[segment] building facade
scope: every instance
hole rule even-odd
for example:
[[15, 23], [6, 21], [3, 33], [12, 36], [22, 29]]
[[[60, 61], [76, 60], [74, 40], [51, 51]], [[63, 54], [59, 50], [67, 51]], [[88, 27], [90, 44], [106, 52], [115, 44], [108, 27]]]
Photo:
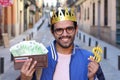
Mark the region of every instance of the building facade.
[[1, 25], [2, 33], [8, 33], [10, 39], [13, 35], [13, 37], [16, 36], [17, 36], [23, 32], [23, 27], [24, 21], [23, 16], [24, 18], [23, 14], [24, 16], [23, 11], [24, 13], [23, 9], [24, 11], [23, 5], [23, 1], [25, 0], [13, 0], [13, 4], [7, 7], [2, 7], [2, 20]]
[[120, 5], [117, 4], [120, 4], [120, 1], [118, 0], [79, 0], [75, 3], [75, 7], [76, 5], [80, 10], [81, 11], [76, 13], [79, 14], [78, 20], [79, 28], [80, 29], [85, 32], [90, 34], [103, 40], [114, 45], [118, 44], [119, 46], [120, 44], [120, 24], [119, 26], [120, 22]]
[[2, 6], [0, 6], [0, 45], [2, 45], [2, 27], [1, 29], [2, 23]]
[[[7, 33], [10, 40], [11, 39], [15, 37], [16, 37], [21, 34], [28, 29], [32, 27], [33, 27], [33, 26], [39, 19], [39, 18], [43, 15], [38, 13], [42, 11], [43, 10], [40, 10], [42, 6], [42, 3], [40, 4], [41, 1], [44, 1], [42, 0], [13, 0], [13, 4], [9, 6], [5, 7], [4, 7], [0, 5], [0, 17], [1, 15], [0, 20], [0, 43], [3, 43], [2, 34]], [[30, 22], [32, 19], [32, 26], [30, 26]], [[37, 10], [36, 8], [37, 6]]]

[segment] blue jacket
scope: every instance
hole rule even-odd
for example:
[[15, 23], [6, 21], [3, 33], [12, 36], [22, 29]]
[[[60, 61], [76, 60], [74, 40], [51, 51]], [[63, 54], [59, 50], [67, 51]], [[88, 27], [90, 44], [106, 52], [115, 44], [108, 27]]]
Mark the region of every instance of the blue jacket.
[[[74, 46], [74, 47], [71, 58], [70, 65], [70, 75], [69, 73], [70, 77], [70, 80], [88, 80], [87, 76], [88, 70], [88, 65], [89, 61], [88, 58], [90, 55], [94, 55], [92, 53], [87, 51], [87, 50], [82, 49], [79, 47], [75, 45]], [[58, 57], [55, 46], [55, 41], [47, 48], [49, 52], [48, 53], [48, 66], [47, 68], [43, 68], [41, 78], [40, 80], [53, 80], [53, 77], [55, 70], [58, 58]], [[98, 79], [99, 80], [105, 80], [105, 78], [102, 70], [100, 66], [99, 67], [99, 68], [96, 74], [96, 76]], [[32, 80], [36, 80], [35, 74], [34, 73], [33, 78]]]
[[[88, 72], [88, 65], [89, 61], [88, 59], [90, 55], [94, 55], [92, 53], [87, 51], [88, 50], [81, 49], [78, 46], [74, 45], [74, 47], [71, 57], [71, 59], [69, 67], [70, 70], [69, 71], [70, 80], [88, 80], [87, 74]], [[43, 69], [42, 73], [41, 78], [40, 80], [53, 80], [53, 77], [55, 70], [58, 58], [58, 56], [55, 46], [55, 41], [47, 48], [49, 52], [48, 53], [48, 67]]]

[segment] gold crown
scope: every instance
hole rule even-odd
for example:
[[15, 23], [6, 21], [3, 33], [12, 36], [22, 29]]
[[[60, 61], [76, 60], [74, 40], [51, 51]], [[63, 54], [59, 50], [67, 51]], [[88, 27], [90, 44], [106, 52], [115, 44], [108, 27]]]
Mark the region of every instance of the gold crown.
[[[76, 17], [74, 11], [74, 9], [71, 9], [69, 12], [68, 8], [64, 8], [64, 9], [60, 7], [59, 9], [58, 7], [58, 15], [57, 12], [53, 11], [53, 15], [51, 19], [51, 24], [55, 24], [57, 22], [66, 20], [75, 21], [76, 21]], [[64, 10], [65, 10], [65, 12], [61, 11]]]

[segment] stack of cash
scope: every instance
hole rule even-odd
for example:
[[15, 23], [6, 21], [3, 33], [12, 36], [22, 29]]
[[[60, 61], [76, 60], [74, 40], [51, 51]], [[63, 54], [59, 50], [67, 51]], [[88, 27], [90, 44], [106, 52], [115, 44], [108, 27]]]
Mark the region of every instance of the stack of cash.
[[37, 55], [46, 54], [48, 53], [48, 51], [42, 43], [39, 43], [35, 41], [23, 41], [15, 45], [10, 48], [10, 51], [14, 57], [21, 56], [33, 55]]

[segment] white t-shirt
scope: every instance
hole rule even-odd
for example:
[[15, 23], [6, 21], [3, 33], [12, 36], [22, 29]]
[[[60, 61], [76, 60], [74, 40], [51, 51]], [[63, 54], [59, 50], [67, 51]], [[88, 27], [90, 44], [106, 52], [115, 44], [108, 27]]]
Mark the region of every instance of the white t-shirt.
[[58, 53], [58, 62], [56, 66], [55, 73], [54, 72], [53, 80], [70, 80], [69, 71], [69, 66], [70, 62], [71, 54], [69, 54], [67, 55]]

